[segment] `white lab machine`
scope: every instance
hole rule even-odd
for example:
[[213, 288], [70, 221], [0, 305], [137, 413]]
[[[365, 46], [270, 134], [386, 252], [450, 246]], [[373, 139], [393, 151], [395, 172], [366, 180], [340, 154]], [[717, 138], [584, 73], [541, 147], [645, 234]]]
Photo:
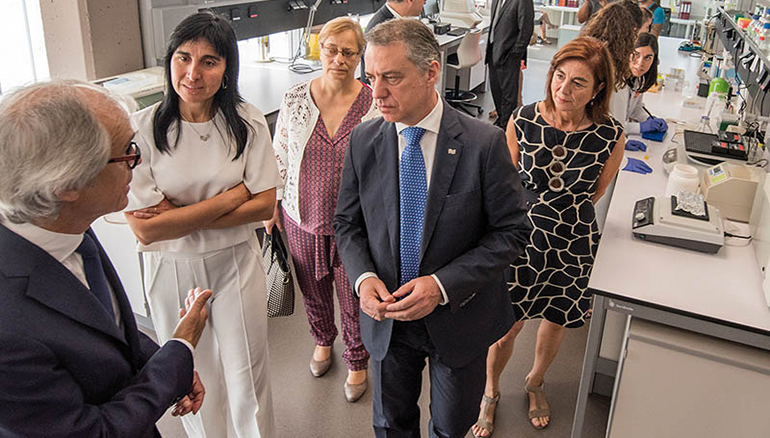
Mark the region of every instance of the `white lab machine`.
[[724, 244], [724, 233], [720, 211], [707, 203], [704, 216], [696, 216], [687, 212], [676, 210], [676, 196], [671, 197], [652, 197], [641, 199], [635, 203], [632, 227], [633, 235], [639, 239], [708, 253], [717, 253]]
[[139, 106], [137, 109], [141, 109], [149, 106], [161, 100], [163, 96], [165, 83], [163, 67], [153, 67], [146, 69], [122, 74], [94, 81], [94, 84], [101, 85], [116, 94], [133, 98]]
[[727, 163], [722, 163], [707, 169], [701, 175], [701, 182], [700, 186], [704, 197], [709, 204], [717, 207], [724, 218], [747, 223], [749, 222], [757, 188], [764, 177], [765, 171], [755, 166], [739, 165]]
[[454, 27], [471, 28], [482, 22], [482, 16], [476, 9], [473, 0], [444, 0], [440, 14], [440, 21], [451, 24]]

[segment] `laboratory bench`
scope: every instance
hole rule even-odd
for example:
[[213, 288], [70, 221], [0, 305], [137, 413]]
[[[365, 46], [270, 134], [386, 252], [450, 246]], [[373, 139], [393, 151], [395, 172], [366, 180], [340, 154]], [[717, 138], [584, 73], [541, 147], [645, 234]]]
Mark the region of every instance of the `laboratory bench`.
[[[588, 395], [596, 391], [596, 381], [611, 371], [615, 374], [607, 437], [727, 436], [723, 434], [695, 434], [696, 429], [716, 431], [740, 423], [736, 436], [756, 436], [745, 431], [770, 430], [767, 415], [747, 418], [756, 404], [768, 405], [770, 390], [762, 398], [745, 400], [744, 396], [757, 397], [757, 393], [730, 391], [718, 395], [729, 406], [735, 406], [735, 411], [712, 412], [715, 400], [698, 398], [696, 389], [724, 386], [719, 373], [689, 375], [698, 368], [681, 369], [686, 360], [695, 358], [698, 365], [715, 364], [737, 371], [743, 388], [770, 388], [770, 313], [762, 289], [762, 277], [751, 243], [737, 239], [726, 239], [725, 246], [716, 254], [707, 254], [646, 241], [633, 237], [631, 228], [635, 202], [644, 198], [663, 195], [667, 182], [661, 159], [664, 152], [671, 147], [678, 148], [678, 162], [687, 163], [681, 126], [671, 122], [663, 142], [643, 140], [637, 135], [628, 136], [648, 144], [647, 152], [625, 152], [626, 156], [644, 160], [654, 171], [644, 175], [621, 170], [618, 175], [588, 287], [594, 300], [571, 437], [581, 438]], [[665, 90], [645, 95], [645, 105], [655, 116], [686, 122], [693, 130], [704, 110], [682, 108], [682, 93]], [[621, 347], [614, 352], [616, 364], [603, 358], [601, 350], [613, 350], [603, 345], [603, 337], [619, 337], [604, 324], [606, 320], [613, 317], [622, 321]], [[661, 73], [672, 67], [683, 67], [692, 76], [694, 57], [663, 55]], [[670, 364], [666, 369], [686, 376], [663, 387], [652, 384], [671, 376], [649, 375], [660, 364]], [[706, 352], [709, 345], [720, 352], [744, 349], [745, 362], [722, 353]], [[670, 50], [675, 40], [661, 38], [661, 52]], [[673, 427], [662, 432], [655, 428], [658, 422]], [[685, 396], [695, 397], [688, 403], [677, 402]], [[660, 356], [643, 352], [658, 349]], [[738, 234], [748, 233], [748, 226], [744, 226]]]

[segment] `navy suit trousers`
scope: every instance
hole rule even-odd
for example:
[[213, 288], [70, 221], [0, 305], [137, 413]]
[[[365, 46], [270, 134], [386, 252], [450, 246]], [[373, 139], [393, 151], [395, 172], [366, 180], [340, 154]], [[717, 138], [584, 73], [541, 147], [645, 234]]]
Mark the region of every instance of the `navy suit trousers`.
[[371, 368], [374, 378], [373, 411], [375, 436], [381, 438], [420, 437], [420, 411], [418, 405], [422, 384], [422, 376], [426, 359], [428, 359], [430, 378], [430, 438], [464, 437], [478, 416], [479, 405], [483, 394], [486, 376], [486, 351], [464, 367], [452, 368], [442, 362], [431, 341], [423, 319], [407, 322], [394, 321], [388, 353], [382, 361], [372, 360]]

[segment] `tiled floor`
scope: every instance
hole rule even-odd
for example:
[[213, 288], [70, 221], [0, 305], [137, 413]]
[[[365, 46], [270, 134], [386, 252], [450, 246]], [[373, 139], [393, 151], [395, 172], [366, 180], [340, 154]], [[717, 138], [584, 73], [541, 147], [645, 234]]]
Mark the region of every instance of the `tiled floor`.
[[[321, 378], [311, 377], [308, 363], [314, 346], [308, 331], [308, 325], [301, 302], [298, 297], [296, 312], [292, 317], [269, 320], [269, 333], [271, 377], [279, 437], [373, 437], [371, 425], [371, 392], [367, 393], [359, 402], [352, 404], [345, 402], [343, 391], [346, 370], [340, 356], [344, 348], [338, 338], [333, 350], [335, 361], [329, 373]], [[585, 346], [587, 327], [569, 331], [560, 351], [547, 376], [546, 392], [553, 411], [552, 422], [545, 430], [536, 430], [529, 425], [526, 400], [523, 390], [523, 379], [532, 364], [538, 322], [529, 322], [520, 334], [512, 359], [502, 376], [502, 398], [497, 411], [494, 436], [498, 438], [512, 437], [521, 438], [561, 438], [569, 436]], [[524, 73], [523, 100], [525, 104], [543, 99], [545, 95], [544, 83], [551, 57], [556, 50], [556, 44], [548, 46], [530, 46], [528, 68]], [[584, 437], [591, 438], [604, 436], [609, 407], [609, 399], [592, 395], [589, 400]], [[167, 415], [158, 423], [164, 437], [180, 438], [185, 436], [180, 421]], [[489, 120], [488, 113], [493, 107], [490, 93], [479, 92], [479, 101], [485, 111], [479, 118]], [[429, 401], [427, 395], [420, 399], [423, 431], [427, 431]], [[427, 372], [425, 373], [423, 394], [427, 393]]]

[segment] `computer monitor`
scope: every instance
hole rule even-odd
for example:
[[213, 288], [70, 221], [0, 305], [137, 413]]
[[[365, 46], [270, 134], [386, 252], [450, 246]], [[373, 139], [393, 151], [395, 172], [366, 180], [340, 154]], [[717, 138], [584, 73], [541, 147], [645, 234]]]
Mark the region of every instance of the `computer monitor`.
[[440, 12], [439, 4], [439, 0], [426, 0], [425, 4], [423, 8], [423, 13], [425, 17], [432, 21], [437, 20]]
[[444, 0], [442, 6], [440, 15], [443, 22], [447, 22], [457, 27], [463, 27], [470, 28], [481, 22], [482, 17], [476, 10], [474, 0]]

